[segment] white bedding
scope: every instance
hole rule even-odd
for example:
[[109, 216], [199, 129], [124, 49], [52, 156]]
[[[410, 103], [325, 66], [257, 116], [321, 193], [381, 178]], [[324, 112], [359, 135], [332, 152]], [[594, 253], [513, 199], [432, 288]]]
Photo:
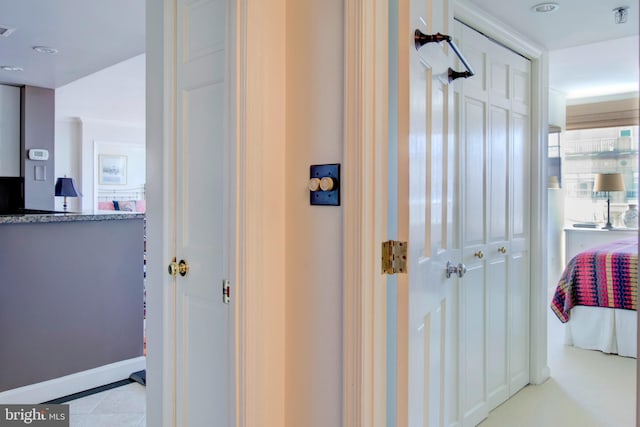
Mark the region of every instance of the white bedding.
[[598, 307], [574, 306], [571, 311], [570, 320], [566, 323], [565, 332], [565, 344], [585, 349], [598, 350], [623, 356], [637, 358], [637, 312], [629, 310]]

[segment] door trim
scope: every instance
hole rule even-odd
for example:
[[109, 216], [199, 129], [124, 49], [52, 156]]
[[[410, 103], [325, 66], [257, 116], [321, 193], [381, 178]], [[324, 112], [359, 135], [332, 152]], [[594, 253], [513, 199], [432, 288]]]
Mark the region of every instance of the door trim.
[[172, 139], [175, 126], [173, 121], [174, 87], [173, 45], [175, 36], [173, 0], [146, 0], [146, 115], [147, 181], [146, 187], [147, 201], [147, 271], [146, 280], [147, 312], [146, 332], [147, 338], [147, 376], [149, 380], [146, 388], [147, 402], [146, 417], [148, 425], [170, 427], [175, 425], [175, 391], [174, 363], [175, 311], [173, 305], [175, 293], [172, 281], [166, 272], [166, 265], [173, 255], [164, 242], [174, 241], [174, 236], [165, 224], [174, 217], [175, 195], [169, 183], [175, 182], [175, 172]]
[[345, 88], [344, 163], [343, 193], [344, 207], [344, 294], [343, 311], [344, 315], [343, 338], [343, 425], [381, 427], [386, 424], [386, 309], [387, 301], [386, 278], [380, 273], [381, 243], [386, 236], [388, 105], [388, 0], [345, 0], [345, 61], [344, 80]]
[[286, 14], [285, 0], [232, 0], [236, 5], [236, 82], [236, 157], [237, 161], [236, 222], [236, 281], [232, 285], [232, 305], [236, 303], [236, 427], [273, 427], [285, 425], [285, 365], [286, 353], [285, 330], [285, 235], [285, 144], [286, 140], [285, 121], [286, 70], [285, 43]]
[[546, 231], [539, 232], [547, 229], [546, 156], [546, 142], [547, 136], [544, 130], [548, 128], [548, 94], [545, 89], [548, 85], [548, 56], [542, 48], [524, 38], [513, 29], [473, 6], [456, 2], [454, 6], [454, 17], [459, 20], [531, 60], [531, 152], [531, 190], [530, 259], [530, 331], [530, 383], [539, 385], [550, 376], [547, 360], [547, 272], [546, 250], [547, 244]]

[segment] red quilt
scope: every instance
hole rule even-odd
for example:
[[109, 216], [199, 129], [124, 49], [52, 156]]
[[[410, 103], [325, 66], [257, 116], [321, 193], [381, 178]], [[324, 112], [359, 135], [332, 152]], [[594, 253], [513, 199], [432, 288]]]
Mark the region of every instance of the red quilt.
[[568, 321], [571, 308], [577, 305], [616, 308], [637, 310], [637, 293], [638, 271], [637, 265], [638, 253], [638, 237], [631, 237], [614, 242], [598, 246], [580, 253], [570, 260], [563, 273], [557, 287], [551, 303], [551, 308], [563, 323]]

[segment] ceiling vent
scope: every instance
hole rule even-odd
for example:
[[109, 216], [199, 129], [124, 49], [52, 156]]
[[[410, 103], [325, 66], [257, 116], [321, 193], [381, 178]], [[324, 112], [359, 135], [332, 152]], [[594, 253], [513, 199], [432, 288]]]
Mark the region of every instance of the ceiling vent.
[[15, 28], [6, 27], [6, 26], [0, 24], [0, 37], [7, 37], [16, 30], [15, 29]]

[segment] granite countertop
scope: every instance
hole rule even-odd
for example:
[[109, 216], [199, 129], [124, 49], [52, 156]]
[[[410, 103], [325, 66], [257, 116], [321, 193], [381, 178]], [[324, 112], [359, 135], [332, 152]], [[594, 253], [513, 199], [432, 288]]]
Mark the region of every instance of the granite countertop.
[[95, 211], [91, 212], [67, 212], [27, 213], [0, 215], [0, 224], [42, 223], [66, 222], [89, 221], [101, 221], [124, 220], [135, 218], [144, 218], [145, 213], [119, 211], [115, 214], [114, 211]]

